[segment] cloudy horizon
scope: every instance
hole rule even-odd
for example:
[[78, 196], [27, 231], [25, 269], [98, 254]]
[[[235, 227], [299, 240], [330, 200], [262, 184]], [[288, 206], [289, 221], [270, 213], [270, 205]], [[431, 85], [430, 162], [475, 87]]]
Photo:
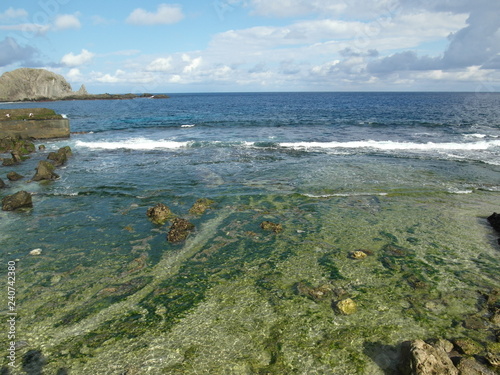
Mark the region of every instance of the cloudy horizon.
[[177, 1], [173, 2], [147, 1], [141, 3], [125, 0], [118, 5], [90, 0], [84, 3], [70, 0], [42, 0], [29, 4], [0, 6], [0, 74], [22, 67], [44, 68], [64, 76], [76, 90], [84, 83], [90, 93], [157, 92], [285, 91], [477, 91], [496, 92], [500, 87], [500, 3], [496, 0], [392, 0], [308, 0], [251, 0]]

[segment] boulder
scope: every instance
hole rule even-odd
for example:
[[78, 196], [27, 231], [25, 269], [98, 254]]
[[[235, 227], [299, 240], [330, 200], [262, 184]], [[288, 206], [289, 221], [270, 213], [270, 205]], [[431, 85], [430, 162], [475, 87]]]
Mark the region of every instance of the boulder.
[[215, 203], [214, 201], [206, 198], [199, 198], [190, 209], [188, 213], [196, 215], [201, 215]]
[[339, 312], [344, 315], [350, 315], [356, 312], [357, 308], [355, 301], [350, 298], [347, 298], [336, 302], [335, 306], [338, 312]]
[[169, 242], [178, 243], [184, 241], [192, 230], [196, 227], [187, 220], [180, 218], [174, 218], [173, 222], [167, 235], [167, 239]]
[[1, 179], [0, 180], [0, 188], [5, 188], [6, 186], [5, 182]]
[[490, 224], [496, 231], [500, 232], [500, 214], [499, 214], [495, 212], [492, 215], [487, 218], [487, 219]]
[[69, 156], [72, 156], [72, 152], [70, 146], [66, 146], [61, 148], [56, 152], [50, 152], [47, 158], [47, 159], [52, 161], [55, 167], [56, 166], [57, 167], [65, 164]]
[[162, 225], [167, 221], [171, 219], [175, 216], [169, 208], [165, 205], [161, 203], [159, 203], [153, 207], [149, 208], [146, 213], [147, 216], [151, 219], [153, 223], [157, 224]]
[[12, 211], [20, 208], [33, 207], [31, 194], [25, 191], [20, 191], [12, 195], [7, 196], [2, 199], [2, 210], [7, 211]]
[[25, 177], [15, 172], [10, 172], [7, 174], [7, 178], [11, 181], [17, 181]]
[[473, 358], [460, 358], [460, 362], [456, 365], [460, 375], [495, 375], [495, 372], [481, 364]]
[[45, 161], [40, 161], [36, 169], [36, 173], [32, 180], [33, 181], [51, 180], [55, 180], [59, 178], [59, 177], [60, 176], [53, 172], [55, 168], [55, 167], [51, 162]]
[[458, 375], [459, 373], [457, 369], [453, 364], [447, 353], [440, 347], [436, 347], [428, 344], [421, 340], [416, 340], [409, 342], [404, 342], [401, 349], [402, 353], [400, 368], [401, 374], [406, 375]]
[[12, 166], [16, 164], [17, 163], [13, 160], [15, 159], [9, 158], [3, 158], [2, 163], [3, 166]]
[[277, 223], [274, 223], [269, 221], [265, 221], [260, 224], [260, 226], [261, 228], [266, 231], [272, 231], [276, 233], [278, 233], [282, 231], [283, 229], [282, 225]]

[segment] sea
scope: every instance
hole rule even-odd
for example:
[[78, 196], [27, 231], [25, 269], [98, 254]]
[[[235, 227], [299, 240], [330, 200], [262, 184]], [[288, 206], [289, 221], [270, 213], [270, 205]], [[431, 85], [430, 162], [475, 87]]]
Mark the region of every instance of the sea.
[[[128, 100], [61, 101], [37, 103], [1, 103], [0, 108], [49, 107], [70, 120], [71, 138], [34, 142], [45, 147], [18, 166], [0, 168], [8, 187], [0, 191], [0, 198], [24, 189], [32, 194], [34, 208], [12, 212], [0, 212], [0, 275], [5, 287], [0, 309], [4, 318], [15, 316], [14, 339], [6, 322], [0, 336], [4, 373], [25, 374], [389, 374], [397, 370], [402, 341], [469, 338], [486, 348], [495, 340], [483, 297], [500, 286], [500, 235], [489, 226], [487, 217], [500, 210], [500, 93], [364, 93], [296, 92], [292, 93], [223, 93], [171, 94], [169, 99], [140, 98]], [[165, 204], [176, 216], [189, 220], [195, 227], [184, 242], [174, 244], [166, 240], [171, 223], [154, 224], [145, 213], [159, 202]], [[30, 182], [38, 162], [63, 146], [70, 146], [73, 154], [64, 166], [57, 168], [58, 181]], [[201, 197], [211, 200], [211, 206], [201, 214], [189, 210]], [[26, 178], [10, 183], [5, 177], [13, 169]], [[260, 226], [266, 221], [281, 225], [274, 232]], [[354, 309], [346, 312], [339, 307], [347, 299]], [[14, 360], [7, 358], [12, 341], [16, 347]], [[471, 319], [482, 320], [483, 328], [470, 324]]]

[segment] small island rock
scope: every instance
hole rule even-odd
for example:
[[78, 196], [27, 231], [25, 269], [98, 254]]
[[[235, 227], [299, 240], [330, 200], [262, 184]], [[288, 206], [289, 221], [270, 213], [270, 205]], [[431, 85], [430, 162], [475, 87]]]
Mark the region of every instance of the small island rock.
[[181, 242], [185, 240], [189, 234], [195, 227], [192, 223], [185, 219], [179, 218], [175, 218], [169, 231], [167, 235], [167, 240], [170, 242], [177, 243]]
[[151, 219], [153, 223], [157, 224], [162, 225], [167, 221], [171, 219], [175, 216], [172, 212], [165, 204], [159, 203], [153, 207], [149, 208], [146, 213], [147, 216]]
[[51, 180], [55, 180], [59, 178], [59, 177], [60, 176], [53, 172], [55, 168], [54, 164], [50, 162], [46, 161], [40, 161], [36, 169], [36, 173], [32, 180], [33, 181]]
[[33, 207], [31, 194], [25, 191], [20, 191], [12, 195], [7, 196], [2, 199], [2, 210], [7, 211], [12, 211], [21, 208], [29, 207]]

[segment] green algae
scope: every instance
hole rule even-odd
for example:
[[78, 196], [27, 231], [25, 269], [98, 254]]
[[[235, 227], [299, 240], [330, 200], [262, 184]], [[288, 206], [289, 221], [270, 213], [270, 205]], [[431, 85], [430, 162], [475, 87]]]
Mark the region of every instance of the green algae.
[[[193, 374], [197, 372], [214, 373], [282, 374], [307, 373], [382, 374], [394, 368], [394, 360], [376, 362], [373, 356], [393, 358], [396, 345], [404, 340], [416, 338], [469, 336], [471, 331], [458, 324], [464, 315], [477, 312], [478, 292], [498, 283], [497, 262], [481, 227], [462, 212], [460, 197], [447, 197], [446, 208], [453, 211], [444, 214], [437, 201], [415, 204], [411, 198], [381, 197], [369, 202], [378, 206], [376, 210], [350, 198], [316, 200], [296, 195], [288, 198], [268, 196], [246, 198], [224, 203], [229, 210], [212, 210], [207, 218], [200, 218], [195, 224], [201, 228], [185, 244], [175, 246], [164, 243], [164, 231], [135, 225], [135, 233], [124, 232], [121, 223], [119, 233], [127, 238], [128, 246], [116, 240], [111, 232], [104, 235], [102, 248], [96, 243], [93, 251], [71, 250], [64, 256], [21, 260], [35, 273], [23, 277], [20, 302], [24, 309], [22, 330], [30, 348], [42, 347], [48, 359], [47, 373], [65, 366], [75, 373], [164, 373]], [[326, 284], [356, 301], [359, 310], [349, 316], [340, 316], [332, 307], [332, 298], [313, 300], [295, 292], [298, 281], [314, 287]], [[284, 231], [278, 235], [262, 231], [259, 226], [264, 219], [283, 223]], [[372, 255], [359, 262], [348, 255], [356, 249], [368, 249]], [[464, 226], [478, 229], [462, 236]], [[112, 244], [116, 251], [107, 254], [103, 249]], [[487, 341], [486, 333], [473, 338]], [[486, 199], [484, 205], [488, 211], [493, 207]], [[76, 264], [79, 256], [85, 256], [80, 266]], [[408, 233], [419, 241], [407, 241]], [[101, 267], [91, 267], [98, 258]], [[461, 214], [450, 221], [453, 212]], [[473, 205], [467, 212], [478, 209]]]

